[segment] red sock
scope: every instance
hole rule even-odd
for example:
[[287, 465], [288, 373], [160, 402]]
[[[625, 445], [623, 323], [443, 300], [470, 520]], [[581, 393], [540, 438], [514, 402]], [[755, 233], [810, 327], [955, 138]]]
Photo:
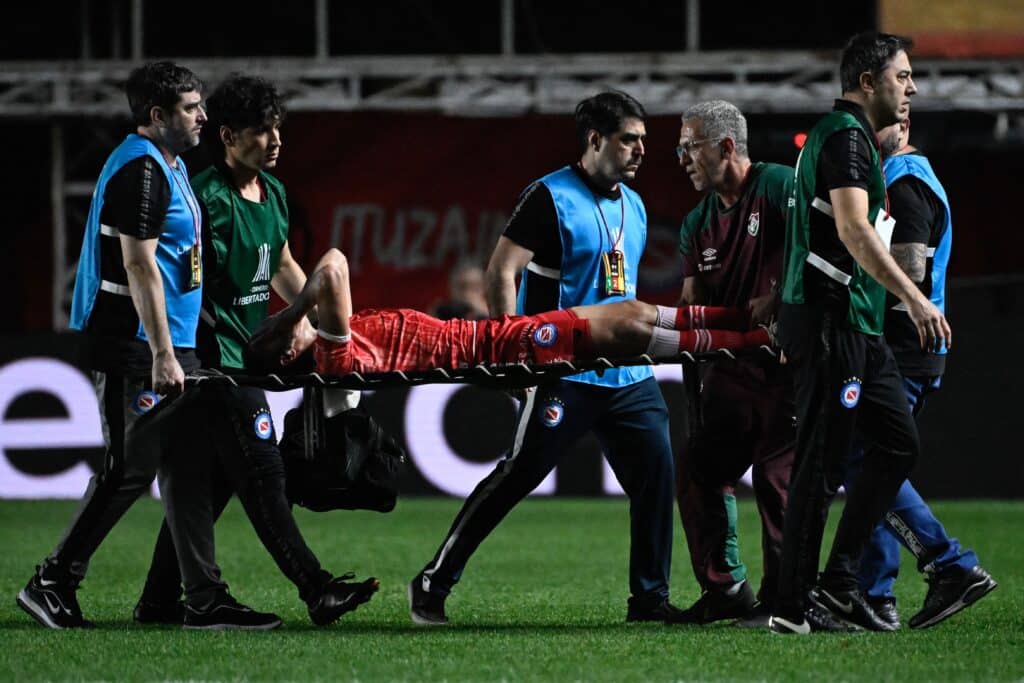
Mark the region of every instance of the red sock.
[[676, 308], [675, 329], [680, 330], [710, 329], [717, 330], [730, 330], [745, 331], [750, 328], [750, 317], [749, 310], [734, 308], [690, 305]]
[[[701, 329], [680, 332], [679, 350], [694, 353], [708, 352], [723, 349], [737, 350], [755, 348], [765, 345], [771, 345], [771, 337], [763, 327], [752, 331], [744, 332], [716, 329], [711, 330]], [[719, 309], [723, 310], [734, 310], [732, 309]]]

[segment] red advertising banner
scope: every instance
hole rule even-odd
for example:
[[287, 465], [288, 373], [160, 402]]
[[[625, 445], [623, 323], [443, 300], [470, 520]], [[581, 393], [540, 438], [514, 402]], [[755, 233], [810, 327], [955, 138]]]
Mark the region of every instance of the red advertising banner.
[[[275, 174], [285, 183], [291, 206], [291, 247], [299, 262], [309, 270], [328, 247], [342, 248], [351, 262], [355, 307], [410, 307], [426, 310], [446, 298], [451, 268], [465, 260], [484, 266], [520, 194], [533, 180], [578, 159], [573, 117], [532, 115], [503, 118], [465, 118], [437, 114], [353, 112], [290, 115], [283, 130], [284, 148]], [[1020, 274], [1024, 231], [1012, 229], [1015, 210], [991, 198], [1014, 197], [1024, 170], [1024, 159], [1012, 145], [972, 148], [954, 144], [957, 131], [978, 132], [921, 116], [917, 137], [946, 188], [952, 205], [955, 235], [950, 270], [951, 286], [961, 278]], [[676, 116], [658, 116], [647, 120], [646, 156], [632, 187], [640, 193], [648, 209], [648, 240], [639, 278], [639, 297], [661, 303], [672, 302], [679, 293], [680, 261], [677, 249], [678, 226], [700, 199], [675, 158], [679, 121]], [[50, 285], [52, 278], [47, 260], [20, 258], [9, 263], [14, 309], [6, 321], [11, 331], [50, 330]], [[794, 164], [798, 150], [789, 142], [793, 134], [768, 117], [751, 118], [750, 138], [755, 160]], [[18, 229], [7, 231], [8, 251], [19, 254], [46, 253], [49, 248], [51, 208], [40, 203]], [[11, 196], [28, 195], [31, 176], [22, 175]], [[83, 177], [94, 178], [109, 149], [103, 151]], [[67, 253], [78, 254], [81, 236], [71, 232]], [[186, 156], [192, 173], [203, 169], [205, 160]], [[815, 119], [810, 118], [793, 129], [806, 132]], [[120, 123], [111, 135], [118, 140], [126, 131]], [[79, 219], [84, 220], [85, 203], [81, 201]], [[18, 129], [15, 138], [32, 136]]]
[[[353, 283], [355, 308], [404, 306], [426, 310], [446, 297], [449, 271], [458, 263], [468, 261], [484, 267], [521, 192], [535, 179], [578, 158], [572, 117], [541, 116], [478, 119], [425, 115], [356, 113], [351, 115], [305, 114], [291, 116], [283, 129], [284, 145], [278, 172], [295, 207], [291, 239], [293, 252], [307, 268], [329, 247], [339, 247], [348, 257]], [[649, 125], [647, 157], [633, 186], [644, 197], [650, 218], [647, 252], [641, 271], [641, 292], [648, 298], [671, 299], [678, 293], [679, 275], [677, 232], [683, 214], [699, 200], [688, 179], [676, 165], [674, 150], [678, 134], [675, 119], [662, 119]]]

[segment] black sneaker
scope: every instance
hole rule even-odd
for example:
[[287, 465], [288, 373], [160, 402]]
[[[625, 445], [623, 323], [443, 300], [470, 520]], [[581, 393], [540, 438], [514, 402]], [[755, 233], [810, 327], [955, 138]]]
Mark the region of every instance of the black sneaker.
[[992, 578], [984, 569], [978, 565], [970, 570], [964, 571], [957, 567], [952, 567], [928, 578], [929, 588], [922, 609], [909, 620], [909, 628], [918, 629], [927, 628], [936, 624], [971, 605], [996, 588], [998, 584]]
[[653, 606], [643, 606], [631, 597], [628, 602], [626, 622], [662, 622], [668, 624], [689, 624], [694, 622], [689, 619], [686, 611], [671, 604], [667, 598]]
[[732, 594], [719, 590], [710, 590], [703, 592], [699, 599], [690, 607], [683, 611], [689, 623], [700, 624], [706, 624], [725, 619], [740, 619], [752, 616], [757, 600], [747, 581], [744, 580], [736, 591]]
[[893, 630], [898, 630], [901, 626], [899, 615], [896, 606], [896, 599], [892, 597], [875, 597], [867, 596], [868, 603], [879, 618], [893, 627]]
[[803, 618], [798, 621], [775, 615], [770, 617], [768, 627], [772, 632], [785, 635], [806, 635], [813, 632], [836, 633], [850, 633], [860, 631], [858, 627], [835, 618], [830, 611], [810, 601], [804, 613]]
[[740, 628], [765, 628], [769, 626], [772, 614], [771, 607], [759, 601], [753, 608], [747, 616], [739, 618], [733, 625]]
[[445, 613], [445, 602], [446, 596], [441, 596], [428, 590], [429, 580], [421, 573], [412, 580], [408, 587], [408, 593], [411, 620], [417, 625], [436, 626], [448, 625], [449, 621]]
[[179, 626], [183, 625], [185, 618], [185, 606], [182, 600], [171, 602], [156, 602], [140, 599], [133, 611], [133, 621], [138, 624], [149, 625], [172, 625]]
[[370, 600], [373, 595], [378, 589], [380, 584], [378, 579], [372, 577], [358, 583], [346, 583], [347, 579], [354, 578], [354, 574], [349, 573], [333, 579], [326, 585], [322, 594], [308, 604], [308, 613], [313, 623], [319, 626], [324, 626], [332, 623], [346, 613], [355, 609], [360, 605]]
[[896, 627], [880, 618], [871, 607], [860, 590], [842, 590], [828, 589], [818, 586], [811, 590], [808, 597], [811, 604], [815, 604], [831, 613], [835, 618], [871, 631], [893, 631]]
[[281, 620], [276, 614], [258, 612], [240, 603], [227, 593], [222, 591], [211, 604], [202, 608], [197, 608], [186, 604], [182, 628], [189, 630], [271, 630], [281, 626]]
[[84, 619], [77, 598], [77, 585], [59, 581], [46, 579], [41, 576], [38, 568], [23, 590], [18, 593], [16, 603], [39, 623], [45, 627], [53, 629], [82, 628], [92, 628], [95, 624]]

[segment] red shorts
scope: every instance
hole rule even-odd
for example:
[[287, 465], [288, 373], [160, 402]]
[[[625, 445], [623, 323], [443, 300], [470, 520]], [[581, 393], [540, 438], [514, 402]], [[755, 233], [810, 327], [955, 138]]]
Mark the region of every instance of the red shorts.
[[588, 321], [579, 318], [570, 310], [555, 311], [535, 316], [509, 316], [481, 321], [453, 320], [443, 321], [410, 309], [371, 309], [358, 312], [350, 318], [351, 340], [341, 344], [318, 336], [314, 345], [314, 354], [318, 371], [324, 374], [341, 375], [354, 372], [375, 373], [394, 371], [423, 371], [438, 367], [448, 369], [473, 366], [524, 362], [539, 365], [574, 360], [581, 349], [588, 356], [593, 355]]

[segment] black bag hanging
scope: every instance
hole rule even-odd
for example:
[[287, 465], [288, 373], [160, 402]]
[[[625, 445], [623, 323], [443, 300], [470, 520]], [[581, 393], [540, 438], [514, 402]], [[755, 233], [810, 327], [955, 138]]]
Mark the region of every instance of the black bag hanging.
[[398, 479], [406, 458], [405, 450], [385, 432], [363, 408], [347, 410], [331, 417], [324, 416], [322, 392], [320, 388], [306, 388], [304, 392], [303, 405], [287, 412], [284, 422], [284, 435], [280, 445], [286, 472], [287, 494], [291, 502], [311, 510], [362, 509], [390, 512], [396, 505]]

